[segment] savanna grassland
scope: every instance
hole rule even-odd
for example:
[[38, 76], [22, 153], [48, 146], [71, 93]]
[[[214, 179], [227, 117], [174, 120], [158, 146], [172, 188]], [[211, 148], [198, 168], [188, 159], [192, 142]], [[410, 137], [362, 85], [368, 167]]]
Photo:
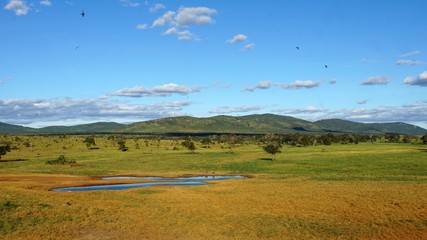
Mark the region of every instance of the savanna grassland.
[[[0, 166], [0, 239], [427, 239], [427, 146], [420, 144], [388, 143], [333, 144], [329, 146], [291, 147], [285, 144], [272, 162], [271, 155], [263, 151], [259, 143], [249, 141], [231, 146], [224, 143], [211, 143], [209, 148], [205, 148], [197, 141], [194, 155], [181, 145], [181, 140], [164, 140], [129, 137], [125, 141], [128, 151], [119, 151], [117, 142], [104, 136], [95, 137], [96, 144], [88, 148], [84, 142], [85, 136], [0, 136], [1, 141], [11, 143], [11, 151], [1, 157]], [[171, 176], [205, 175], [206, 171], [211, 175], [243, 175], [249, 178], [213, 182], [203, 186], [162, 186], [130, 189], [121, 191], [55, 192], [48, 190], [59, 187], [95, 184], [135, 182], [135, 180], [100, 180], [101, 176], [125, 175], [142, 176]], [[62, 155], [68, 160], [68, 164], [46, 164]]]

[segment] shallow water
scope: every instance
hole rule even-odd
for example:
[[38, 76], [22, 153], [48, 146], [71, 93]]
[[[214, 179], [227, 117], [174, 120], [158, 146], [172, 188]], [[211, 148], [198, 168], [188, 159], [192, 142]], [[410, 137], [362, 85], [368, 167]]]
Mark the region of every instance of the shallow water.
[[111, 184], [99, 185], [87, 186], [73, 187], [57, 188], [50, 190], [56, 192], [73, 192], [88, 191], [111, 190], [124, 190], [132, 188], [146, 187], [155, 186], [199, 186], [208, 184], [204, 181], [220, 180], [235, 179], [241, 179], [246, 177], [238, 175], [227, 176], [203, 176], [181, 177], [174, 178], [158, 177], [145, 177], [123, 176], [119, 176], [105, 177], [101, 180], [132, 180], [136, 179], [147, 180], [154, 180], [159, 182], [130, 183], [128, 184]]
[[236, 179], [240, 179], [245, 178], [244, 176], [236, 175], [227, 176], [227, 175], [218, 176], [214, 176], [208, 175], [210, 176], [201, 176], [181, 177], [174, 178], [162, 177], [143, 177], [123, 176], [119, 176], [105, 177], [101, 179], [104, 180], [110, 180], [131, 179], [152, 180], [157, 180], [162, 181], [166, 180], [171, 181], [192, 181], [219, 180]]
[[165, 182], [152, 182], [142, 183], [120, 184], [113, 184], [99, 185], [89, 186], [73, 187], [69, 187], [52, 189], [51, 191], [58, 192], [70, 192], [87, 191], [110, 190], [126, 190], [126, 189], [142, 187], [157, 186], [163, 185], [170, 186], [194, 186], [205, 185], [208, 183], [200, 182], [192, 182], [188, 181], [178, 182], [169, 182], [163, 181]]

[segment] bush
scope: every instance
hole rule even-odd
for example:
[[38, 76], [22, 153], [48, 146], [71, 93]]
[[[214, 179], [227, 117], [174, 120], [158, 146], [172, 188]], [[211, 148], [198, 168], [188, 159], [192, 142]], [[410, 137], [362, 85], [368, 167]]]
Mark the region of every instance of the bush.
[[0, 146], [0, 158], [1, 160], [1, 156], [4, 155], [11, 150], [10, 145], [2, 145], [4, 146]]
[[56, 160], [50, 160], [46, 162], [47, 164], [56, 165], [67, 165], [65, 164], [71, 165], [75, 165], [76, 163], [76, 161], [71, 160], [67, 160], [64, 155], [60, 155]]

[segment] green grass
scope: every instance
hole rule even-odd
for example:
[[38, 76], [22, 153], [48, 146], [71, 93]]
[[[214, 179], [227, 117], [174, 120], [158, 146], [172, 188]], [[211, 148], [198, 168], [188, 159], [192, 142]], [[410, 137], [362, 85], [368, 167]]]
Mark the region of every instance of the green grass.
[[[58, 139], [54, 137], [33, 137], [36, 146], [31, 149], [21, 146], [4, 156], [0, 164], [0, 174], [63, 174], [85, 176], [123, 174], [157, 174], [180, 173], [194, 175], [202, 174], [206, 171], [227, 174], [270, 174], [276, 178], [286, 178], [292, 176], [298, 176], [321, 180], [348, 181], [358, 180], [381, 181], [425, 181], [427, 174], [427, 153], [424, 145], [398, 144], [381, 143], [377, 144], [366, 143], [355, 145], [340, 145], [307, 147], [301, 148], [284, 146], [274, 161], [268, 160], [271, 156], [263, 151], [260, 146], [252, 144], [241, 145], [233, 149], [231, 153], [225, 148], [221, 148], [218, 144], [206, 149], [198, 147], [195, 154], [190, 154], [186, 149], [170, 150], [178, 143], [164, 139], [158, 147], [154, 140], [146, 148], [142, 139], [137, 142], [143, 147], [137, 149], [133, 148], [134, 141], [127, 139], [127, 144], [130, 148], [128, 152], [121, 152], [109, 141], [103, 138], [96, 139], [97, 145], [100, 149], [88, 150], [82, 142], [84, 138], [72, 137], [65, 139]], [[77, 162], [77, 165], [50, 165], [45, 163], [62, 155], [68, 160]]]

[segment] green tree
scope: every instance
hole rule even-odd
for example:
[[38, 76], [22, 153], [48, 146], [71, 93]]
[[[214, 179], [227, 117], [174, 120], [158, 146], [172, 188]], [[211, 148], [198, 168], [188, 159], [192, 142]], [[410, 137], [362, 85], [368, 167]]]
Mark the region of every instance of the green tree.
[[85, 143], [88, 149], [91, 149], [92, 146], [96, 146], [95, 140], [93, 136], [88, 136], [88, 138], [87, 136], [83, 142], [84, 143]]
[[329, 133], [325, 135], [321, 135], [319, 138], [319, 141], [324, 145], [331, 145], [333, 141], [333, 137], [335, 137], [330, 133]]
[[275, 155], [280, 152], [280, 148], [282, 147], [281, 142], [282, 142], [282, 138], [280, 136], [274, 135], [269, 135], [271, 134], [267, 135], [264, 138], [265, 145], [263, 146], [263, 150], [267, 152], [268, 153], [272, 154], [272, 160], [276, 159], [275, 158]]
[[205, 146], [207, 148], [209, 148], [211, 143], [211, 141], [209, 137], [205, 137], [201, 140], [201, 144]]
[[268, 153], [272, 154], [272, 159], [273, 161], [275, 159], [275, 155], [280, 152], [281, 145], [277, 142], [270, 142], [268, 143], [266, 144], [268, 145], [263, 146], [263, 150], [267, 152]]
[[421, 139], [423, 142], [423, 144], [427, 144], [427, 132], [425, 135], [421, 137]]
[[5, 153], [10, 152], [10, 145], [1, 145], [0, 148], [0, 158], [1, 160], [1, 156], [7, 154]]
[[119, 150], [125, 152], [123, 151], [128, 151], [128, 147], [126, 145], [126, 139], [122, 137], [121, 137], [117, 140], [117, 144], [119, 145]]
[[192, 142], [192, 141], [188, 139], [184, 141], [180, 144], [185, 147], [193, 154], [195, 153], [196, 148], [194, 142]]
[[386, 138], [388, 142], [393, 143], [398, 143], [400, 140], [400, 135], [396, 133], [386, 133], [385, 135], [385, 139]]

